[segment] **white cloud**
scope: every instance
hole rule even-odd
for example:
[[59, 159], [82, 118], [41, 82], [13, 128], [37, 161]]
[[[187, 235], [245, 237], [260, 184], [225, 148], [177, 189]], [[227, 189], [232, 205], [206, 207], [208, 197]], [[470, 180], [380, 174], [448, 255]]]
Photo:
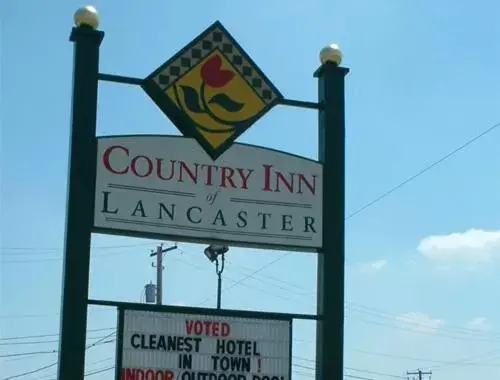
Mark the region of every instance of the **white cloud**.
[[434, 319], [423, 313], [415, 312], [411, 312], [400, 315], [396, 318], [400, 323], [401, 327], [427, 333], [432, 333], [445, 324], [444, 320], [438, 319]]
[[489, 329], [488, 328], [487, 318], [483, 317], [478, 317], [468, 322], [468, 328], [481, 331], [485, 331]]
[[445, 235], [433, 235], [422, 239], [418, 247], [419, 252], [424, 256], [435, 261], [441, 261], [458, 260], [479, 263], [490, 262], [496, 257], [500, 257], [500, 230], [488, 231], [477, 229], [470, 229], [464, 232]]
[[360, 263], [358, 266], [361, 273], [375, 273], [381, 270], [387, 265], [387, 261], [382, 259], [378, 260]]

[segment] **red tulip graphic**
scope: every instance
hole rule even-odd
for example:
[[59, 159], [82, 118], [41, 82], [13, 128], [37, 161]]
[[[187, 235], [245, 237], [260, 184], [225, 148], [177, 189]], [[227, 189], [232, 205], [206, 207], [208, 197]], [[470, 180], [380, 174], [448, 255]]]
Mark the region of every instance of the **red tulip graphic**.
[[[222, 59], [220, 55], [214, 54], [201, 67], [200, 74], [202, 81], [199, 89], [194, 88], [186, 85], [179, 85], [179, 92], [176, 85], [174, 87], [177, 99], [183, 97], [186, 110], [192, 113], [199, 114], [206, 114], [215, 122], [226, 126], [225, 128], [211, 129], [209, 127], [198, 125], [199, 128], [212, 133], [224, 133], [231, 132], [246, 120], [236, 121], [225, 120], [220, 113], [221, 110], [226, 112], [233, 113], [240, 111], [245, 105], [237, 101], [225, 93], [217, 93], [207, 98], [206, 88], [209, 87], [217, 89], [225, 86], [235, 78], [235, 73], [229, 70], [222, 69]], [[211, 104], [217, 106], [215, 110], [210, 109]]]
[[214, 55], [213, 57], [206, 61], [203, 65], [201, 69], [201, 76], [204, 82], [209, 86], [215, 88], [219, 88], [223, 87], [229, 83], [233, 79], [235, 75], [232, 71], [221, 69], [222, 63], [221, 57], [218, 55]]

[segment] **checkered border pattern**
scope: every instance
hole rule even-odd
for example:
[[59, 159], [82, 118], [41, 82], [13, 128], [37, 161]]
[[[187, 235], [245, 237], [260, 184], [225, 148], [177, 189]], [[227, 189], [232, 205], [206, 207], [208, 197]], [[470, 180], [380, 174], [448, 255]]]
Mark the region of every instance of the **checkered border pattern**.
[[234, 45], [229, 37], [220, 28], [215, 28], [197, 41], [194, 45], [156, 75], [153, 79], [160, 88], [163, 91], [191, 69], [216, 49], [220, 51], [239, 72], [247, 82], [251, 86], [258, 92], [262, 100], [267, 104], [272, 103], [278, 96], [266, 80], [260, 76], [258, 72], [253, 67], [245, 58], [241, 51]]

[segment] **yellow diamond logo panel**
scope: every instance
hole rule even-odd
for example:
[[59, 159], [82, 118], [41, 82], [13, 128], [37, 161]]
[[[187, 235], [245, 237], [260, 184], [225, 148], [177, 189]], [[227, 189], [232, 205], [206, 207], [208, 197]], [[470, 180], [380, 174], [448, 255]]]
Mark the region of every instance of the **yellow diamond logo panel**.
[[145, 79], [143, 87], [146, 92], [184, 136], [195, 138], [210, 156], [215, 159], [231, 146], [235, 139], [239, 136], [282, 99], [282, 95], [265, 76], [222, 25], [220, 22], [216, 22], [167, 62], [161, 66]]

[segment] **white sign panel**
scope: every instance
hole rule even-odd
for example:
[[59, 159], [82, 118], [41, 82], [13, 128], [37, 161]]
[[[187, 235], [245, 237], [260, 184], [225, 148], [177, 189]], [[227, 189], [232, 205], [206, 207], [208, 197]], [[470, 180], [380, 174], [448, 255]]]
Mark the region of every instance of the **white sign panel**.
[[301, 248], [305, 250], [316, 250], [322, 246], [322, 165], [316, 161], [265, 148], [237, 143], [214, 162], [193, 139], [176, 136], [118, 136], [98, 138], [98, 147], [94, 227], [99, 232], [150, 237], [157, 235], [173, 237], [178, 241], [223, 240], [234, 245], [266, 246], [277, 248]]
[[291, 352], [291, 320], [275, 320], [225, 317], [130, 310], [124, 310], [122, 333], [122, 347], [118, 348], [120, 357], [118, 361], [121, 380], [290, 380]]

